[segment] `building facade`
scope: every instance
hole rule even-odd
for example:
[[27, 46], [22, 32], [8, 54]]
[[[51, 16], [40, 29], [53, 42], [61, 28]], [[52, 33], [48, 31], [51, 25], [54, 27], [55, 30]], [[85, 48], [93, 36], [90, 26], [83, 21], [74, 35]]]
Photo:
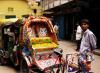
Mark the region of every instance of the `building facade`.
[[[42, 11], [42, 8], [39, 6], [38, 3], [35, 2], [30, 0], [30, 1], [29, 0], [0, 0], [0, 18], [16, 18], [16, 17], [21, 17], [22, 18], [22, 17], [25, 17], [28, 16], [29, 14], [33, 14], [34, 16], [38, 16], [41, 15], [42, 12], [41, 12]], [[36, 11], [34, 12], [34, 11]], [[37, 12], [35, 13], [35, 12]]]
[[59, 35], [61, 39], [71, 40], [75, 40], [75, 33], [76, 27], [76, 23], [80, 22], [83, 18], [84, 20], [84, 18], [89, 20], [91, 25], [90, 24], [90, 29], [93, 31], [97, 38], [97, 44], [99, 48], [100, 46], [100, 40], [99, 36], [100, 38], [99, 26], [100, 22], [99, 20], [100, 14], [99, 16], [100, 10], [100, 6], [99, 1], [93, 0], [42, 0], [42, 4], [44, 12], [44, 15], [51, 17], [53, 17], [54, 20], [57, 24], [58, 22], [59, 27], [60, 27], [59, 31]]
[[77, 16], [77, 12], [81, 11], [80, 10], [80, 8], [75, 6], [76, 7], [73, 7], [74, 3], [73, 1], [75, 0], [43, 0], [42, 3], [43, 8], [44, 12], [44, 15], [49, 16], [51, 16], [55, 22], [56, 23], [58, 24], [59, 28], [59, 35], [60, 39], [73, 40], [74, 40], [75, 34], [74, 30], [74, 26], [76, 22], [77, 20], [78, 22], [78, 18], [76, 18]]

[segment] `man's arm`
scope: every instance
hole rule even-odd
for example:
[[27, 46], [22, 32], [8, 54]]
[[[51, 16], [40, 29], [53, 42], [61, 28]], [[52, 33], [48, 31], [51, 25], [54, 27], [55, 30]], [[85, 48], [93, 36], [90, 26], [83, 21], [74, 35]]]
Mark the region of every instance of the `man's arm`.
[[92, 34], [89, 36], [91, 49], [92, 51], [97, 48], [96, 43], [97, 42], [96, 37], [94, 34]]

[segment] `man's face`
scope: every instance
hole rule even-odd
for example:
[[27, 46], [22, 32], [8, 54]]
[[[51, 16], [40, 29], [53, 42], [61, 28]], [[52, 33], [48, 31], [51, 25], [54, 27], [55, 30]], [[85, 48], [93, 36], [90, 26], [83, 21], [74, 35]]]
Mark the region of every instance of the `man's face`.
[[89, 25], [86, 23], [82, 23], [81, 26], [82, 30], [84, 31], [88, 29]]

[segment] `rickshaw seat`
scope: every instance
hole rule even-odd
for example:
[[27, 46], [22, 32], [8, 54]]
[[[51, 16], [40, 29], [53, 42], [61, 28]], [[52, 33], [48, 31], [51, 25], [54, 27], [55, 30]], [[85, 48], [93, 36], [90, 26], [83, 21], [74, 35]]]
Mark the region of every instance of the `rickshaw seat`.
[[32, 48], [39, 51], [51, 50], [58, 47], [56, 43], [52, 42], [51, 38], [49, 37], [42, 37], [38, 38], [31, 38], [30, 41], [32, 45]]

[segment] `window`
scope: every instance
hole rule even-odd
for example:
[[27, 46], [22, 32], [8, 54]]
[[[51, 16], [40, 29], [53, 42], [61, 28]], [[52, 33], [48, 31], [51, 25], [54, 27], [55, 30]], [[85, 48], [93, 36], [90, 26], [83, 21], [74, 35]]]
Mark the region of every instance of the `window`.
[[13, 12], [14, 10], [14, 8], [12, 7], [8, 7], [8, 12]]
[[16, 18], [16, 15], [6, 15], [5, 18], [6, 19], [12, 18]]
[[30, 16], [28, 15], [22, 15], [22, 17], [27, 18]]

